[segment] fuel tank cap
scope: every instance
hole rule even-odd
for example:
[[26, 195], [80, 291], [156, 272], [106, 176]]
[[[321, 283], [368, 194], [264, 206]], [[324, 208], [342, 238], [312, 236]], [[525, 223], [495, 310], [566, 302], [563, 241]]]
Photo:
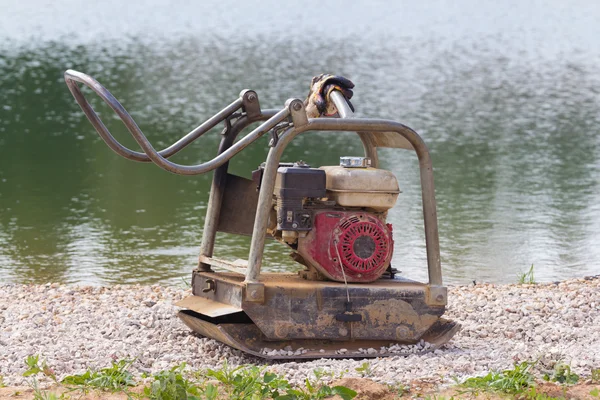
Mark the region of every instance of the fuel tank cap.
[[367, 157], [356, 157], [346, 156], [344, 157], [340, 157], [340, 166], [347, 168], [367, 168], [371, 166], [371, 159]]

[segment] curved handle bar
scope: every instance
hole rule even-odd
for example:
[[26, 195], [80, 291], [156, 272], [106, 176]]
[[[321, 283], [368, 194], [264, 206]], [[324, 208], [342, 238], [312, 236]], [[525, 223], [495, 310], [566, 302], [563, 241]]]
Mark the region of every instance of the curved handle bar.
[[[128, 159], [144, 162], [152, 161], [160, 167], [170, 172], [183, 175], [194, 175], [206, 173], [220, 166], [289, 116], [289, 111], [287, 107], [278, 112], [227, 150], [208, 162], [192, 166], [188, 166], [174, 163], [165, 159], [176, 153], [235, 112], [241, 108], [243, 102], [241, 97], [204, 123], [164, 150], [157, 152], [137, 125], [131, 116], [116, 98], [96, 80], [88, 75], [74, 70], [67, 70], [64, 75], [67, 86], [81, 108], [100, 136], [113, 151]], [[84, 84], [96, 93], [111, 109], [115, 111], [144, 153], [136, 152], [122, 145], [114, 138], [83, 94], [78, 86], [77, 82]]]

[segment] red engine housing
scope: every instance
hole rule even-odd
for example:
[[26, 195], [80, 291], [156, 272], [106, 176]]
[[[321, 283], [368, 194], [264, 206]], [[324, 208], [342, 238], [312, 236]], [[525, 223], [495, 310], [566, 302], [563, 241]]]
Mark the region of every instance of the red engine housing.
[[388, 267], [393, 253], [392, 225], [383, 223], [375, 214], [364, 212], [333, 211], [320, 211], [315, 213], [313, 229], [305, 237], [298, 240], [298, 252], [305, 261], [331, 280], [342, 282], [370, 282], [379, 278]]

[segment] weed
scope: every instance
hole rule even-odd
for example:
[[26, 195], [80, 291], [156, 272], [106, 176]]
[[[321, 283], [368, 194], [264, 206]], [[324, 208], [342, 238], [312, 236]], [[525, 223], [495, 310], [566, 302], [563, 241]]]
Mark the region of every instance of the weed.
[[579, 380], [579, 376], [571, 371], [570, 365], [559, 363], [555, 365], [552, 375], [546, 374], [543, 376], [543, 380], [555, 382], [563, 384], [576, 384]]
[[260, 399], [268, 397], [276, 398], [280, 396], [280, 391], [284, 392], [290, 389], [289, 383], [284, 379], [273, 373], [267, 372], [263, 372], [263, 369], [256, 366], [242, 366], [230, 368], [226, 362], [221, 369], [215, 370], [209, 369], [206, 373], [207, 377], [216, 379], [224, 385], [224, 389], [232, 400], [241, 399]]
[[553, 397], [548, 395], [544, 393], [538, 393], [535, 387], [532, 387], [529, 391], [525, 393], [524, 398], [524, 399], [529, 400], [565, 400], [565, 397]]
[[[273, 373], [263, 371], [263, 369], [255, 366], [242, 366], [231, 369], [226, 362], [220, 370], [207, 370], [206, 376], [217, 380], [223, 385], [223, 389], [227, 394], [227, 398], [232, 400], [273, 398], [280, 400], [318, 400], [337, 395], [346, 400], [350, 400], [356, 396], [356, 392], [346, 387], [340, 386], [331, 387], [314, 382], [307, 378], [305, 382], [305, 387], [292, 387], [287, 380]], [[322, 370], [312, 371], [318, 380], [326, 375]]]
[[64, 400], [68, 398], [64, 394], [58, 395], [55, 393], [41, 390], [38, 385], [37, 379], [33, 378], [32, 382], [30, 385], [33, 390], [33, 400]]
[[33, 356], [31, 355], [26, 358], [25, 362], [28, 368], [23, 374], [24, 377], [33, 376], [41, 373], [56, 382], [57, 380], [55, 374], [51, 368], [47, 364], [45, 360], [43, 361], [41, 367], [39, 364], [39, 355]]
[[495, 372], [489, 372], [486, 376], [469, 378], [462, 383], [461, 386], [477, 391], [478, 390], [484, 391], [491, 390], [509, 394], [517, 394], [521, 393], [528, 388], [532, 387], [534, 380], [534, 376], [529, 372], [536, 363], [523, 362], [519, 364], [515, 364], [513, 369], [503, 371], [499, 373]]
[[133, 363], [133, 360], [121, 360], [117, 362], [112, 362], [112, 366], [98, 371], [94, 371], [88, 370], [83, 374], [67, 376], [60, 382], [65, 385], [73, 386], [86, 392], [91, 388], [114, 392], [118, 392], [122, 391], [126, 392], [129, 387], [135, 386], [135, 382], [133, 376], [128, 370], [129, 366]]
[[398, 396], [399, 398], [406, 394], [410, 392], [410, 386], [400, 383], [396, 385], [388, 385], [388, 388]]
[[600, 390], [598, 388], [594, 388], [589, 394], [593, 397], [598, 398], [600, 398]]
[[316, 368], [313, 372], [313, 373], [315, 377], [316, 381], [320, 381], [324, 379], [325, 378], [328, 380], [342, 379], [349, 370], [347, 369], [342, 370], [337, 374], [333, 371], [328, 371], [328, 372], [321, 368]]
[[182, 285], [184, 289], [188, 289], [191, 288], [191, 284], [189, 279], [186, 275], [186, 277], [181, 277]]
[[[144, 387], [144, 395], [153, 400], [193, 400], [200, 399], [201, 391], [195, 384], [185, 378], [182, 374], [185, 367], [185, 362], [166, 371], [162, 371], [154, 375], [154, 380], [149, 387]], [[213, 385], [208, 384], [205, 392], [209, 392], [210, 396], [205, 397], [209, 399], [216, 399], [217, 392]]]
[[371, 365], [369, 362], [365, 362], [359, 367], [354, 369], [362, 376], [360, 377], [368, 377], [372, 375]]
[[351, 400], [358, 394], [353, 390], [343, 386], [337, 386], [331, 387], [326, 385], [316, 386], [307, 379], [305, 381], [306, 388], [288, 389], [285, 395], [277, 397], [278, 400], [319, 400], [338, 395], [344, 400]]
[[43, 361], [41, 367], [39, 361], [39, 355], [30, 355], [24, 360], [28, 368], [23, 374], [24, 377], [32, 376], [32, 381], [28, 384], [33, 390], [34, 400], [62, 400], [66, 398], [64, 394], [58, 395], [54, 393], [41, 390], [35, 376], [40, 373], [50, 378], [55, 382], [57, 382], [55, 374], [51, 368], [47, 364], [45, 360]]
[[591, 371], [591, 379], [593, 383], [600, 383], [600, 368], [595, 368], [597, 369], [592, 368]]
[[532, 264], [528, 271], [517, 275], [519, 284], [535, 284], [536, 282], [534, 276], [534, 265]]
[[4, 378], [1, 374], [0, 377], [0, 388], [6, 387], [6, 385], [4, 381]]

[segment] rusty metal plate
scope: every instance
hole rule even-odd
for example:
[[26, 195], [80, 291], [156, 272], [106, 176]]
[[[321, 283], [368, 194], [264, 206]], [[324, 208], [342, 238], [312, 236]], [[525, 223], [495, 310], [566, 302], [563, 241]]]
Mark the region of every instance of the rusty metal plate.
[[258, 193], [256, 184], [251, 180], [227, 173], [226, 182], [217, 230], [221, 232], [251, 236], [253, 229], [258, 201]]
[[368, 141], [371, 145], [375, 147], [386, 148], [397, 148], [411, 150], [414, 148], [407, 139], [400, 135], [395, 132], [380, 132], [376, 133], [364, 132], [359, 132], [360, 137], [364, 141]]
[[[229, 324], [216, 324], [203, 319], [189, 311], [182, 311], [177, 314], [183, 322], [196, 333], [219, 341], [249, 354], [266, 359], [277, 360], [307, 359], [326, 358], [366, 358], [396, 356], [407, 356], [413, 354], [422, 354], [436, 350], [449, 341], [460, 328], [459, 324], [442, 319], [435, 323], [422, 339], [431, 344], [428, 348], [419, 352], [393, 352], [379, 351], [370, 354], [360, 350], [369, 348], [378, 349], [384, 346], [389, 347], [395, 344], [408, 344], [404, 342], [369, 340], [341, 341], [323, 340], [291, 340], [273, 341], [267, 340], [257, 326], [251, 323]], [[285, 352], [280, 351], [287, 348], [292, 350]]]
[[197, 296], [190, 296], [174, 304], [176, 306], [188, 309], [214, 318], [235, 313], [242, 312], [243, 310], [237, 307], [227, 304], [222, 303], [209, 299]]

